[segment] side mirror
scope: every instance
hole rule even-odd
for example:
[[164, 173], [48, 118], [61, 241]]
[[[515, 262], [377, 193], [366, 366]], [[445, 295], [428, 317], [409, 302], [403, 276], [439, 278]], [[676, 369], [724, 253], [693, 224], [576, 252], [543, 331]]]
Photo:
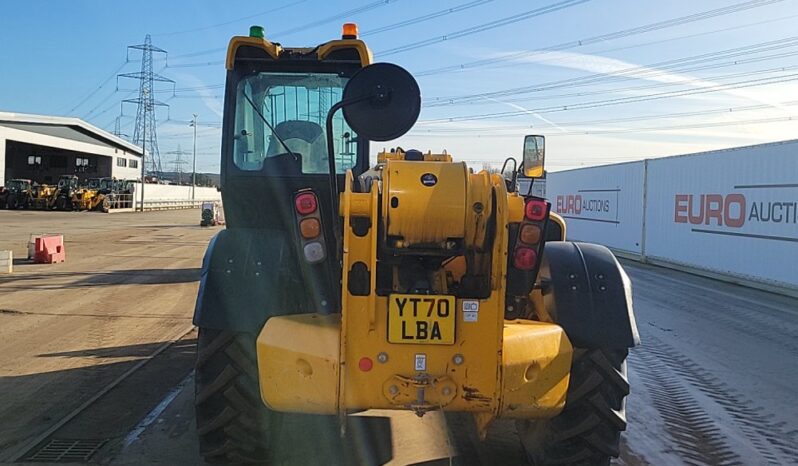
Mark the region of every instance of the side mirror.
[[[420, 90], [416, 81], [410, 73], [397, 65], [386, 63], [377, 63], [365, 67], [356, 72], [347, 83], [342, 94], [342, 100], [331, 107], [326, 117], [326, 131], [330, 185], [330, 196], [332, 200], [332, 214], [333, 230], [336, 236], [336, 244], [340, 245], [338, 238], [339, 199], [338, 180], [336, 171], [332, 125], [335, 112], [343, 108], [343, 117], [359, 138], [375, 141], [388, 141], [404, 135], [417, 121], [421, 106]], [[340, 259], [340, 249], [336, 249], [336, 259]]]
[[523, 157], [523, 173], [525, 177], [532, 178], [541, 178], [544, 174], [545, 146], [545, 137], [541, 135], [527, 135], [524, 140]]
[[343, 91], [342, 103], [344, 117], [349, 125], [359, 136], [374, 141], [385, 141], [395, 139], [406, 133], [415, 123], [420, 113], [421, 97], [417, 82], [409, 72], [395, 64], [385, 63], [376, 63], [363, 68], [353, 75]]

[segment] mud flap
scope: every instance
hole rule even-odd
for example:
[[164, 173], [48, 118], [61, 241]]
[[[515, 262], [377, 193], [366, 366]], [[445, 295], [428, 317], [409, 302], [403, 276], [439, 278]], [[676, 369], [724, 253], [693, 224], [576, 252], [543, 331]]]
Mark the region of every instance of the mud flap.
[[633, 312], [631, 282], [622, 267], [609, 249], [601, 245], [571, 242], [548, 242], [544, 251], [540, 274], [540, 278], [546, 309], [557, 324], [563, 328], [575, 348], [627, 348], [635, 346], [640, 342]]

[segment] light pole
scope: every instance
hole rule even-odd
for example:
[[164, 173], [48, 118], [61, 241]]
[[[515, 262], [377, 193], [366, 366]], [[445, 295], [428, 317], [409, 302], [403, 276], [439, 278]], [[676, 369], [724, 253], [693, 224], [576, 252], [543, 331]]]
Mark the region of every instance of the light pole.
[[[146, 159], [146, 120], [145, 123], [142, 128], [143, 128], [142, 146], [141, 175], [141, 190], [140, 194], [141, 198], [140, 205], [140, 210], [143, 214], [144, 210], [144, 195], [145, 173]], [[135, 197], [133, 201], [135, 205]]]
[[193, 114], [193, 119], [190, 125], [193, 129], [193, 156], [192, 179], [192, 201], [196, 200], [195, 199], [196, 175], [196, 144], [197, 122], [197, 114]]

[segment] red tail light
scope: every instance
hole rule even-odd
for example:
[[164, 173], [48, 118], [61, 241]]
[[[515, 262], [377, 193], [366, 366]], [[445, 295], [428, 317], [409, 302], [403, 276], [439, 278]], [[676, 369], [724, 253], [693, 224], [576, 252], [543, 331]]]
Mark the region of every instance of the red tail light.
[[545, 218], [547, 209], [547, 205], [545, 201], [531, 200], [526, 203], [525, 209], [525, 215], [528, 220], [535, 221], [541, 221]]
[[307, 215], [315, 212], [318, 206], [316, 197], [314, 194], [306, 192], [298, 195], [295, 199], [295, 207], [298, 213], [302, 215]]
[[535, 267], [537, 260], [537, 252], [533, 249], [521, 246], [516, 249], [514, 255], [513, 259], [513, 263], [516, 268], [520, 270], [531, 270]]

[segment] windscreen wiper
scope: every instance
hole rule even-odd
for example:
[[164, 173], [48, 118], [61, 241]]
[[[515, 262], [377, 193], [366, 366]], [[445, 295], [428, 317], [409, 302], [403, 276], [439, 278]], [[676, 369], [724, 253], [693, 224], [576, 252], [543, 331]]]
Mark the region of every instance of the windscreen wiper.
[[280, 143], [286, 150], [286, 153], [290, 154], [296, 161], [300, 157], [294, 152], [290, 149], [284, 141], [275, 130], [275, 129], [267, 120], [252, 99], [248, 96], [246, 92], [242, 92], [242, 94], [263, 122], [272, 132], [272, 133]]

